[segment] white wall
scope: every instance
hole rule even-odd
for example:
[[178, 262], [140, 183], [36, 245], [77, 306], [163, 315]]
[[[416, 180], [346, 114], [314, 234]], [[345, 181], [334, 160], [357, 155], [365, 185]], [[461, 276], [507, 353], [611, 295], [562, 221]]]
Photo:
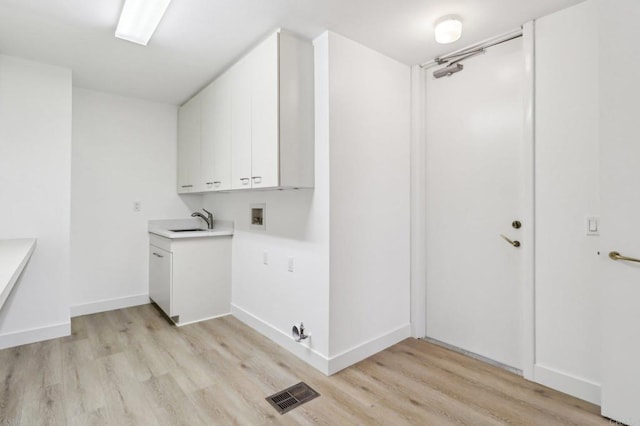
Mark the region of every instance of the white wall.
[[69, 334], [69, 235], [71, 132], [71, 70], [0, 55], [0, 239], [34, 237], [38, 239], [37, 247], [21, 278], [0, 313], [0, 348]]
[[[147, 223], [148, 219], [164, 219], [188, 217], [192, 210], [200, 209], [201, 197], [178, 196], [175, 191], [176, 173], [177, 107], [170, 105], [157, 103], [77, 88], [73, 88], [73, 145], [71, 195], [71, 294], [72, 316], [148, 302], [148, 244]], [[141, 202], [141, 212], [135, 212], [133, 206], [135, 201]]]
[[585, 217], [599, 215], [598, 64], [597, 56], [598, 24], [595, 2], [589, 1], [540, 19], [536, 23], [536, 283], [536, 353], [535, 380], [593, 402], [599, 402], [600, 336], [599, 284], [597, 274], [599, 236], [586, 236]]
[[[236, 230], [233, 240], [232, 293], [232, 313], [325, 373], [333, 373], [410, 335], [409, 313], [409, 233], [410, 71], [408, 67], [335, 34], [325, 33], [314, 41], [315, 59], [315, 184], [314, 190], [249, 192], [205, 195], [204, 206], [213, 210], [218, 219], [235, 220]], [[266, 232], [250, 229], [250, 207], [251, 203], [266, 203]], [[301, 344], [293, 342], [290, 336], [292, 325], [303, 321], [312, 339]], [[295, 271], [289, 272], [286, 265], [289, 257], [294, 257]], [[269, 260], [268, 265], [263, 265], [263, 254], [266, 250]]]
[[[235, 221], [235, 231], [232, 244], [232, 313], [239, 318], [323, 372], [328, 373], [329, 333], [329, 175], [328, 106], [328, 92], [322, 89], [327, 85], [328, 67], [318, 67], [318, 52], [316, 46], [315, 95], [315, 136], [314, 153], [315, 187], [311, 190], [259, 191], [209, 194], [204, 197], [204, 207], [212, 210], [216, 218]], [[266, 203], [266, 231], [252, 230], [250, 226], [250, 206], [254, 203]], [[294, 342], [291, 337], [291, 327], [302, 322], [311, 338], [301, 343]], [[294, 272], [288, 272], [288, 257], [294, 257]], [[265, 250], [268, 257], [268, 265], [262, 263]]]
[[[243, 314], [249, 314], [263, 324], [252, 324], [274, 339], [285, 337], [285, 341], [278, 342], [295, 351], [299, 345], [290, 339], [292, 325], [304, 322], [306, 328], [312, 335], [311, 341], [304, 343], [316, 352], [297, 353], [315, 365], [322, 366], [322, 359], [327, 356], [328, 324], [327, 316], [328, 276], [328, 228], [326, 185], [318, 178], [316, 190], [258, 191], [207, 195], [204, 199], [205, 208], [211, 209], [217, 219], [235, 220], [235, 231], [232, 242], [232, 312], [244, 319]], [[251, 203], [266, 203], [266, 231], [250, 230], [250, 207]], [[295, 267], [294, 273], [287, 270], [287, 257], [294, 257]], [[268, 265], [262, 263], [265, 250], [268, 254]]]
[[393, 343], [399, 340], [395, 333], [407, 338], [410, 321], [410, 68], [368, 48], [334, 33], [328, 33], [329, 88], [330, 190], [331, 255], [330, 320], [330, 356], [335, 357], [373, 341]]

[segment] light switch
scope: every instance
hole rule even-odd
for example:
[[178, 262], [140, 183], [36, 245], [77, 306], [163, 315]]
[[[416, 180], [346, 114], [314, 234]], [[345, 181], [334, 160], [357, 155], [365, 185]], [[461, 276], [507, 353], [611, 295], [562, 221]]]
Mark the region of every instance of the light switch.
[[294, 259], [293, 257], [289, 257], [288, 260], [288, 271], [290, 272], [294, 272]]
[[263, 262], [264, 265], [268, 265], [268, 251], [264, 249], [262, 258]]
[[588, 217], [586, 221], [587, 229], [587, 235], [599, 235], [599, 218], [597, 217]]

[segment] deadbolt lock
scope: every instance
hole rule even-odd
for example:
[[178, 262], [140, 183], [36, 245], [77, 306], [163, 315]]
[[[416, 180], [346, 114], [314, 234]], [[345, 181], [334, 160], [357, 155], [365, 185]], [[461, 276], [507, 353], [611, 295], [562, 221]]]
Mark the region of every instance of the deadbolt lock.
[[522, 225], [520, 221], [516, 220], [512, 222], [512, 227], [515, 229], [520, 229]]

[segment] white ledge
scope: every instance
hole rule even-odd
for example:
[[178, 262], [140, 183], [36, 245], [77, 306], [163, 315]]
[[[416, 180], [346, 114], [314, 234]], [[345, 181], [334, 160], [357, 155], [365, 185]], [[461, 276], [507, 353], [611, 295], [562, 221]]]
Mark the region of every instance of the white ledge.
[[25, 267], [29, 260], [36, 246], [36, 239], [13, 239], [11, 240], [0, 240], [0, 308], [1, 310], [10, 293]]

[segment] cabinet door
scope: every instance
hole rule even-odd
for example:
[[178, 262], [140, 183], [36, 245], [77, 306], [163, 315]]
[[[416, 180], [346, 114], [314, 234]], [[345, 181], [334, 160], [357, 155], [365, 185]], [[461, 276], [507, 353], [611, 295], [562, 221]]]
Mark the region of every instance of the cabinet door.
[[217, 80], [201, 91], [201, 150], [200, 165], [200, 183], [205, 191], [214, 191], [214, 180], [215, 168], [214, 163], [215, 127], [215, 118], [217, 107]]
[[279, 185], [279, 128], [278, 124], [279, 116], [279, 58], [278, 54], [279, 38], [279, 33], [276, 33], [259, 45], [250, 55], [251, 63], [251, 86], [252, 102], [251, 125], [252, 141], [251, 146], [252, 188], [275, 187]]
[[149, 297], [169, 316], [173, 316], [172, 307], [172, 254], [166, 250], [150, 245], [149, 254]]
[[231, 103], [230, 80], [228, 73], [216, 80], [202, 92], [201, 152], [201, 181], [206, 191], [226, 190], [231, 189]]
[[231, 122], [232, 158], [232, 176], [231, 189], [243, 189], [251, 187], [251, 163], [252, 159], [251, 146], [252, 131], [251, 126], [251, 67], [250, 56], [246, 56], [230, 69], [229, 73], [231, 90]]
[[186, 193], [202, 190], [200, 183], [200, 147], [201, 143], [200, 136], [201, 108], [200, 97], [196, 96], [179, 109], [178, 124], [178, 193]]
[[213, 123], [214, 143], [213, 148], [214, 170], [214, 190], [226, 190], [231, 189], [231, 149], [232, 145], [231, 126], [232, 122], [231, 99], [231, 79], [229, 74], [225, 73], [216, 82], [217, 92], [216, 90], [215, 111], [213, 118]]

